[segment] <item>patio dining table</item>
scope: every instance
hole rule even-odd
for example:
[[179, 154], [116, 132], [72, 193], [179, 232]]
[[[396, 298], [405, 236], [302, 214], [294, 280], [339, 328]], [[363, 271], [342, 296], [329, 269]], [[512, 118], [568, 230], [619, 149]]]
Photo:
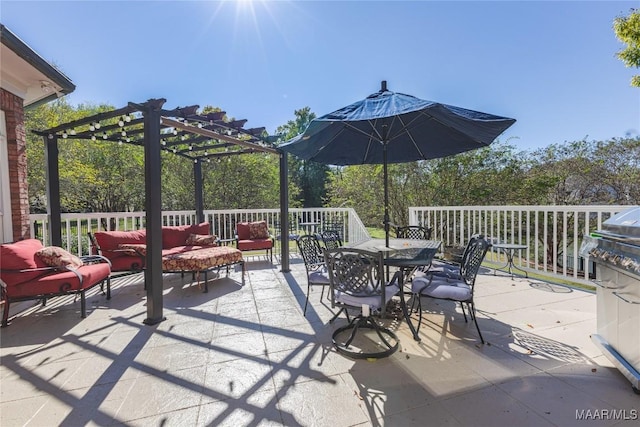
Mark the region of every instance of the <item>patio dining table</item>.
[[420, 267], [426, 267], [430, 266], [435, 255], [438, 251], [442, 242], [437, 240], [423, 240], [390, 238], [388, 247], [384, 239], [369, 239], [355, 244], [349, 245], [350, 248], [359, 249], [375, 252], [383, 252], [384, 262], [388, 267], [394, 267], [401, 270], [401, 274], [399, 274], [400, 301], [404, 317], [412, 333], [414, 340], [420, 341], [418, 334], [410, 319], [410, 314], [404, 296], [404, 279], [408, 272]]

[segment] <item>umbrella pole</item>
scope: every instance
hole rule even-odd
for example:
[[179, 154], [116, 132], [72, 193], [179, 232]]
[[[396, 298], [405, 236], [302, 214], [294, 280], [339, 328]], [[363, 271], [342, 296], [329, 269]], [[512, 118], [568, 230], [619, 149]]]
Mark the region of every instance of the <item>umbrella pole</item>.
[[[384, 192], [384, 219], [385, 241], [385, 246], [389, 248], [389, 211], [388, 204], [389, 206], [388, 187], [388, 176], [387, 153], [386, 126], [386, 124], [383, 128], [384, 139], [383, 142], [383, 170]], [[390, 275], [389, 271], [389, 267], [387, 264], [386, 269], [386, 279], [388, 283]]]
[[388, 183], [388, 176], [387, 153], [387, 146], [385, 142], [383, 150], [383, 170], [384, 192], [384, 220], [385, 240], [385, 244], [388, 248], [389, 244], [389, 224], [390, 220], [389, 215], [389, 206]]
[[[383, 158], [383, 167], [384, 201], [384, 219], [385, 241], [385, 245], [389, 248], [389, 206], [388, 183], [388, 158], [387, 156], [388, 140], [387, 136], [388, 132], [388, 127], [385, 123], [382, 127]], [[383, 89], [386, 85], [386, 82], [383, 82]]]

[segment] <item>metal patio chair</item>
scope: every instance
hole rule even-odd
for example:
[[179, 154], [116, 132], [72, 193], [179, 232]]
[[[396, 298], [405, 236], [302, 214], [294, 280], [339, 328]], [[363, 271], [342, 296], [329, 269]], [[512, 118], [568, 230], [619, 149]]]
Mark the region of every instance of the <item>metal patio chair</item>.
[[329, 275], [327, 269], [321, 247], [317, 238], [315, 235], [301, 235], [296, 241], [297, 246], [304, 262], [307, 275], [307, 288], [305, 304], [303, 313], [305, 317], [309, 298], [310, 290], [312, 286], [322, 286], [321, 297], [321, 301], [324, 294], [324, 288], [330, 285]]
[[[359, 359], [387, 357], [392, 354], [398, 349], [399, 341], [394, 332], [384, 326], [379, 324], [375, 316], [384, 316], [387, 304], [393, 296], [400, 292], [397, 274], [393, 276], [393, 280], [389, 283], [385, 282], [382, 252], [371, 252], [363, 250], [340, 248], [331, 250], [323, 249], [330, 280], [332, 306], [341, 308], [332, 321], [343, 311], [348, 314], [348, 310], [358, 310], [359, 314], [350, 320], [348, 324], [335, 330], [332, 336], [333, 344], [338, 352], [352, 358]], [[376, 335], [372, 337], [365, 337], [361, 336], [356, 340], [359, 331], [366, 329], [375, 331]]]
[[343, 243], [341, 238], [338, 232], [334, 230], [325, 230], [320, 233], [320, 237], [326, 249], [336, 249], [342, 247]]
[[477, 275], [482, 262], [491, 244], [483, 238], [478, 237], [470, 242], [466, 256], [460, 268], [460, 278], [447, 277], [434, 274], [415, 277], [412, 281], [412, 308], [416, 301], [419, 314], [419, 319], [417, 328], [418, 332], [422, 321], [422, 297], [447, 300], [459, 302], [466, 322], [468, 321], [465, 309], [465, 304], [474, 322], [482, 343], [485, 343], [477, 321], [474, 300], [474, 288]]

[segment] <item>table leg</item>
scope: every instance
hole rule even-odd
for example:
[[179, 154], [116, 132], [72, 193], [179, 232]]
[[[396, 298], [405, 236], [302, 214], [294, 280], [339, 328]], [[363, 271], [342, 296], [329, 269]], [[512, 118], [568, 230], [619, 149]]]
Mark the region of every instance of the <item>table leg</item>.
[[421, 341], [420, 337], [419, 337], [417, 332], [411, 321], [410, 317], [410, 313], [407, 306], [406, 301], [404, 297], [404, 271], [399, 276], [399, 286], [400, 292], [401, 306], [403, 314], [412, 334], [415, 341]]
[[494, 268], [494, 276], [496, 275], [496, 271], [499, 270], [507, 272], [511, 277], [512, 281], [514, 278], [514, 270], [518, 270], [524, 273], [526, 278], [528, 278], [528, 273], [524, 270], [515, 265], [514, 260], [513, 262], [515, 249], [502, 249], [505, 254], [507, 258], [507, 263], [503, 266]]

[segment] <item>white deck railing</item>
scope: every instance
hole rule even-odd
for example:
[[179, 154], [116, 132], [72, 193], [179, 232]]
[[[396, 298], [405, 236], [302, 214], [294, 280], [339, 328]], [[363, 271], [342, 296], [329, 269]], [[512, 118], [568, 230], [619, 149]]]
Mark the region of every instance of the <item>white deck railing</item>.
[[[62, 246], [71, 252], [80, 255], [89, 254], [91, 250], [87, 233], [102, 230], [120, 230], [125, 231], [145, 228], [146, 214], [142, 212], [98, 213], [62, 213]], [[355, 243], [369, 238], [369, 234], [353, 208], [289, 208], [290, 234], [300, 235], [330, 227], [338, 227], [346, 243]], [[205, 220], [211, 224], [211, 232], [222, 239], [233, 239], [235, 235], [235, 223], [249, 221], [266, 220], [270, 228], [279, 240], [280, 209], [233, 209], [231, 210], [204, 210]], [[48, 219], [46, 214], [30, 214], [31, 236], [41, 240], [45, 245], [52, 244], [48, 232]], [[163, 225], [187, 225], [196, 223], [196, 215], [195, 211], [162, 211]], [[308, 228], [302, 227], [299, 223], [318, 223], [316, 227]]]
[[[526, 245], [528, 250], [522, 250], [514, 259], [517, 266], [547, 273], [551, 273], [575, 280], [587, 279], [594, 274], [594, 264], [580, 256], [579, 251], [583, 236], [601, 228], [604, 221], [614, 214], [632, 207], [618, 205], [598, 206], [513, 206], [460, 206], [438, 207], [410, 207], [409, 212], [410, 223], [414, 225], [421, 225], [433, 228], [433, 237], [443, 241], [444, 246], [464, 246], [472, 234], [481, 234], [495, 242], [510, 243]], [[496, 251], [492, 251], [487, 258], [489, 261], [500, 262], [504, 260]], [[589, 275], [585, 278], [585, 266], [588, 266]]]
[[[614, 214], [631, 207], [622, 205], [605, 206], [460, 206], [438, 207], [410, 207], [409, 212], [410, 223], [433, 228], [433, 238], [443, 241], [443, 246], [464, 246], [472, 234], [480, 233], [495, 241], [527, 245], [527, 249], [520, 252], [515, 259], [517, 266], [545, 273], [553, 274], [580, 281], [585, 279], [585, 268], [588, 272], [587, 279], [594, 276], [594, 263], [580, 256], [579, 250], [583, 236], [601, 228], [604, 221]], [[63, 246], [72, 252], [81, 255], [88, 254], [90, 250], [87, 231], [108, 230], [133, 230], [145, 227], [145, 212], [123, 213], [62, 214]], [[298, 224], [313, 222], [318, 223], [318, 229], [339, 224], [346, 243], [355, 243], [369, 238], [369, 234], [355, 211], [351, 208], [291, 208], [289, 212], [291, 228], [290, 233], [300, 235], [309, 231]], [[234, 209], [230, 210], [205, 210], [205, 218], [212, 226], [211, 232], [223, 239], [230, 239], [234, 237], [236, 223], [244, 221], [266, 220], [273, 232], [279, 235], [280, 209]], [[164, 225], [186, 225], [196, 223], [196, 211], [165, 211], [162, 216]], [[41, 240], [46, 244], [50, 244], [46, 214], [31, 214], [31, 235]], [[486, 259], [495, 262], [503, 262], [505, 257], [493, 250]]]

